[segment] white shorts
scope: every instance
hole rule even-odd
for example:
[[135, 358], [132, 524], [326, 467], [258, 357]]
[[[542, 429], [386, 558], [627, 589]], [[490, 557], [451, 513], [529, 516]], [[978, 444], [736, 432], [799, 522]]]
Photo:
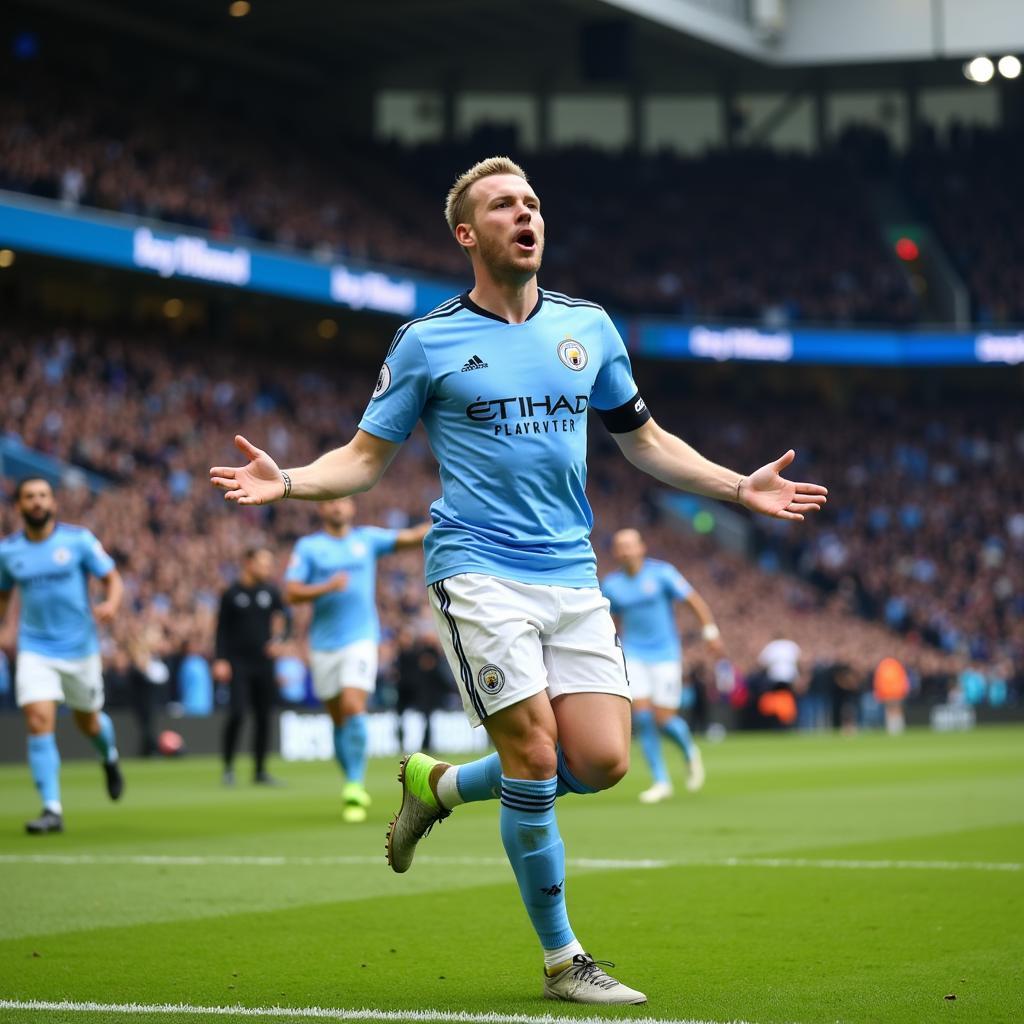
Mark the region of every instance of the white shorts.
[[101, 656], [97, 653], [76, 659], [52, 658], [35, 652], [25, 651], [18, 653], [16, 663], [16, 702], [19, 707], [42, 701], [66, 702], [73, 710], [88, 712], [101, 710], [104, 703], [104, 691]]
[[678, 710], [682, 697], [682, 661], [651, 662], [639, 661], [633, 656], [626, 659], [632, 693], [634, 700], [647, 700], [657, 707]]
[[378, 662], [378, 645], [374, 639], [365, 639], [331, 651], [310, 650], [310, 664], [314, 694], [321, 702], [338, 696], [344, 687], [371, 692], [375, 690]]
[[552, 698], [568, 693], [585, 692], [608, 693], [631, 699], [622, 651], [606, 601], [597, 587], [581, 589], [524, 583], [468, 572], [430, 585], [428, 594], [444, 649], [458, 685], [464, 708], [471, 724], [477, 726], [494, 713], [546, 689]]

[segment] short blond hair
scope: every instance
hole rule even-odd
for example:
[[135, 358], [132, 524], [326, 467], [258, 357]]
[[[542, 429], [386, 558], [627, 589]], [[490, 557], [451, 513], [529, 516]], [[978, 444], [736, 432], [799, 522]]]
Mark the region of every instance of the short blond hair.
[[458, 177], [447, 194], [445, 206], [445, 218], [453, 235], [458, 224], [468, 221], [468, 192], [474, 183], [486, 177], [502, 174], [509, 174], [517, 176], [528, 182], [529, 180], [524, 170], [510, 158], [502, 156], [494, 156], [478, 162]]

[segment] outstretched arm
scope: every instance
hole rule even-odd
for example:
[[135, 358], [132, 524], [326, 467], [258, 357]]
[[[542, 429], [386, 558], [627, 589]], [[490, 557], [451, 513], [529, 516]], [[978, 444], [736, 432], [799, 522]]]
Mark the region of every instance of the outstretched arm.
[[722, 500], [736, 502], [753, 511], [782, 519], [803, 520], [805, 514], [819, 510], [827, 499], [827, 488], [813, 483], [794, 483], [779, 475], [796, 457], [792, 449], [775, 461], [746, 476], [711, 462], [679, 438], [664, 430], [652, 418], [632, 432], [612, 434], [624, 455], [633, 465], [657, 479], [675, 488]]
[[282, 471], [267, 453], [257, 448], [241, 435], [236, 435], [235, 444], [250, 461], [242, 467], [214, 467], [209, 471], [212, 485], [224, 491], [226, 499], [242, 505], [257, 505], [270, 503], [288, 497], [310, 500], [326, 500], [347, 496], [367, 490], [377, 482], [401, 446], [357, 429], [352, 441], [342, 447], [326, 453], [307, 466]]
[[290, 604], [299, 604], [311, 602], [327, 594], [344, 590], [348, 582], [348, 574], [342, 571], [335, 574], [327, 580], [317, 584], [308, 584], [293, 580], [287, 581], [285, 587], [285, 600]]
[[431, 527], [431, 521], [425, 521], [414, 526], [397, 531], [395, 538], [395, 551], [421, 546], [423, 539]]
[[105, 590], [104, 598], [101, 602], [95, 605], [93, 610], [96, 621], [102, 624], [110, 623], [116, 615], [122, 601], [124, 590], [123, 580], [119, 572], [115, 569], [100, 579], [101, 584]]
[[699, 620], [702, 628], [702, 635], [712, 652], [719, 657], [724, 656], [725, 649], [720, 637], [720, 632], [710, 608], [706, 602], [695, 590], [691, 590], [685, 601]]

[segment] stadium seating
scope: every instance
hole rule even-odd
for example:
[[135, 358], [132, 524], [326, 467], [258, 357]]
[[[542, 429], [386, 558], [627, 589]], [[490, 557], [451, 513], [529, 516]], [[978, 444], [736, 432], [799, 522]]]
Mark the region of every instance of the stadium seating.
[[[954, 413], [860, 409], [820, 430], [824, 408], [808, 400], [795, 409], [766, 401], [753, 421], [727, 402], [675, 401], [652, 380], [643, 386], [656, 415], [716, 460], [751, 469], [791, 445], [800, 450], [802, 475], [827, 482], [840, 497], [820, 519], [795, 527], [763, 521], [758, 526], [760, 563], [724, 552], [711, 540], [684, 533], [657, 514], [652, 483], [615, 454], [604, 430], [596, 427], [589, 489], [596, 516], [594, 543], [606, 572], [610, 534], [624, 524], [643, 528], [653, 554], [675, 562], [711, 603], [737, 666], [748, 672], [764, 644], [781, 634], [800, 643], [809, 663], [844, 661], [865, 677], [885, 654], [893, 654], [920, 675], [954, 673], [971, 658], [1012, 675], [1012, 664], [1024, 664], [1024, 525], [1020, 486], [1011, 468], [1024, 450], [1014, 409], [989, 399], [984, 410], [965, 408]], [[263, 509], [227, 509], [205, 481], [210, 462], [237, 460], [229, 439], [239, 430], [287, 463], [300, 464], [350, 437], [372, 386], [372, 372], [341, 372], [337, 364], [249, 358], [242, 372], [236, 355], [161, 336], [97, 337], [94, 332], [22, 328], [0, 332], [6, 357], [0, 375], [5, 401], [0, 414], [0, 432], [110, 478], [116, 485], [95, 497], [82, 490], [61, 493], [62, 517], [90, 524], [116, 557], [127, 579], [128, 605], [114, 632], [115, 643], [136, 648], [141, 637], [157, 654], [209, 649], [216, 601], [245, 547], [260, 539], [271, 543], [283, 563], [291, 542], [318, 522], [312, 507], [299, 502]], [[360, 519], [397, 526], [420, 519], [439, 492], [435, 466], [421, 433], [415, 433], [379, 486], [359, 499]], [[386, 634], [420, 618], [429, 625], [418, 555], [390, 556], [381, 566], [379, 600]], [[873, 434], [867, 442], [857, 423], [875, 414]], [[0, 517], [4, 533], [17, 527], [9, 505]], [[695, 628], [691, 637], [694, 661], [703, 659]], [[946, 543], [951, 522], [961, 529], [955, 545]], [[13, 645], [10, 621], [0, 645]]]
[[[89, 87], [83, 76], [65, 80], [37, 68], [7, 82], [0, 92], [0, 187], [122, 212], [333, 255], [420, 268], [465, 280], [467, 264], [449, 238], [439, 209], [454, 172], [481, 157], [479, 146], [426, 146], [413, 151], [353, 142], [327, 146], [319, 136], [297, 138], [294, 157], [282, 155], [283, 139], [299, 131], [293, 124], [268, 133], [266, 121], [250, 124], [210, 100], [201, 110], [170, 91]], [[840, 160], [749, 151], [685, 160], [672, 155], [640, 156], [581, 149], [523, 157], [551, 216], [544, 282], [550, 287], [626, 311], [781, 322], [908, 323], [917, 314], [917, 299], [869, 213], [859, 180]]]

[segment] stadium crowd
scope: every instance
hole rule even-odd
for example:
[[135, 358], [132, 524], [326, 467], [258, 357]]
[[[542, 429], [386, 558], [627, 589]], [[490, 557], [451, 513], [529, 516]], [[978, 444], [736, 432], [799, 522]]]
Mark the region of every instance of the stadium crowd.
[[784, 450], [790, 437], [803, 462], [842, 496], [825, 514], [795, 528], [781, 522], [757, 521], [761, 565], [790, 569], [867, 620], [881, 620], [899, 634], [921, 636], [930, 646], [985, 662], [1022, 658], [1024, 647], [1024, 491], [1016, 468], [1024, 454], [1024, 434], [1014, 400], [991, 395], [929, 404], [864, 394], [843, 413], [828, 415], [828, 430], [814, 429], [825, 411], [801, 402], [759, 398], [757, 427], [740, 420], [724, 425], [720, 409], [711, 403], [687, 402], [688, 438], [726, 464], [750, 465], [752, 445]]
[[[714, 608], [735, 665], [751, 673], [765, 644], [779, 636], [797, 641], [806, 666], [843, 664], [864, 679], [886, 653], [898, 657], [920, 680], [934, 676], [946, 691], [963, 672], [979, 666], [1019, 688], [1024, 656], [1024, 493], [1013, 468], [1024, 453], [1024, 436], [1011, 408], [993, 404], [931, 412], [863, 407], [829, 415], [830, 428], [820, 429], [825, 409], [810, 402], [759, 401], [756, 421], [728, 402], [675, 400], [650, 366], [639, 368], [640, 382], [658, 418], [713, 458], [738, 467], [753, 467], [793, 445], [801, 451], [801, 474], [830, 484], [834, 500], [819, 520], [795, 526], [767, 521], [757, 524], [758, 559], [727, 553], [712, 540], [681, 530], [660, 507], [658, 487], [624, 462], [601, 427], [595, 426], [589, 488], [596, 519], [593, 540], [605, 572], [611, 534], [624, 524], [643, 528], [652, 554], [677, 564]], [[372, 387], [374, 373], [326, 362], [272, 359], [158, 335], [102, 338], [91, 331], [8, 329], [0, 331], [5, 360], [0, 368], [0, 436], [103, 475], [110, 485], [95, 496], [82, 487], [61, 492], [61, 518], [90, 525], [116, 559], [128, 587], [126, 605], [106, 644], [109, 664], [210, 654], [218, 596], [234, 575], [245, 547], [269, 544], [283, 568], [293, 541], [317, 527], [316, 507], [296, 501], [261, 509], [227, 508], [206, 482], [209, 464], [236, 459], [230, 438], [240, 431], [285, 463], [300, 464], [351, 436]], [[435, 464], [421, 432], [414, 433], [380, 485], [358, 499], [360, 521], [399, 526], [421, 520], [439, 491]], [[381, 562], [378, 597], [385, 631], [384, 662], [396, 660], [400, 632], [410, 644], [432, 634], [418, 554], [404, 553]], [[9, 503], [0, 515], [4, 534], [19, 527]], [[9, 651], [14, 645], [14, 616], [8, 617], [0, 641]], [[690, 639], [695, 664], [704, 659], [694, 622]], [[870, 415], [875, 425], [868, 440], [857, 425]], [[296, 651], [301, 652], [305, 620], [297, 616]]]
[[926, 133], [908, 159], [904, 175], [908, 191], [917, 198], [922, 210], [936, 227], [946, 249], [968, 285], [972, 298], [974, 319], [981, 323], [1023, 323], [1024, 315], [1024, 211], [1018, 197], [1019, 182], [1024, 174], [1024, 141], [1018, 133], [959, 127], [949, 133], [945, 146], [940, 146], [932, 135]]
[[[297, 124], [260, 107], [258, 124], [236, 108], [220, 109], [212, 96], [203, 101], [169, 87], [118, 87], [116, 78], [90, 85], [88, 76], [51, 75], [38, 68], [11, 77], [0, 91], [0, 187], [210, 231], [309, 250], [320, 257], [378, 261], [464, 278], [468, 265], [448, 238], [439, 207], [455, 170], [479, 159], [479, 147], [432, 145], [413, 149], [353, 142], [328, 144], [318, 135], [303, 136]], [[782, 322], [907, 323], [916, 317], [917, 303], [906, 276], [873, 223], [860, 182], [840, 160], [764, 152], [713, 153], [697, 160], [663, 155], [611, 154], [584, 148], [532, 155], [525, 162], [551, 217], [544, 278], [550, 287], [627, 311]]]

